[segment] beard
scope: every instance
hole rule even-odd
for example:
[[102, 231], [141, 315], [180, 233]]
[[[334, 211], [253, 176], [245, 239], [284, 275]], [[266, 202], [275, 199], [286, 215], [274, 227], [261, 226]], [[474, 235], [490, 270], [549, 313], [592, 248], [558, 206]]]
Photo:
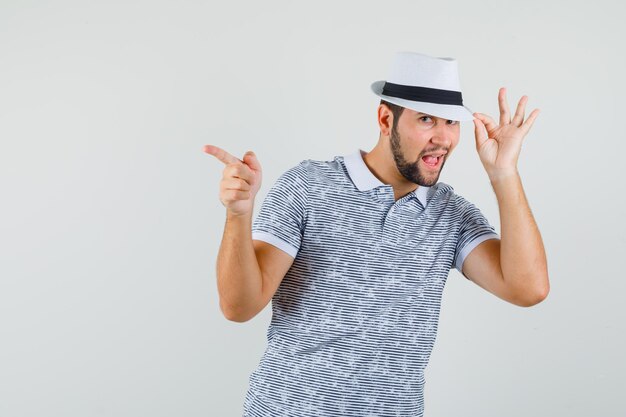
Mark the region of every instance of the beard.
[[420, 162], [422, 156], [421, 154], [415, 162], [408, 162], [405, 158], [403, 153], [401, 150], [401, 139], [396, 127], [393, 126], [390, 137], [390, 145], [397, 169], [405, 179], [421, 186], [429, 187], [435, 185], [439, 178], [440, 173], [445, 163], [445, 156], [442, 156], [441, 166], [436, 173], [422, 172], [419, 162]]

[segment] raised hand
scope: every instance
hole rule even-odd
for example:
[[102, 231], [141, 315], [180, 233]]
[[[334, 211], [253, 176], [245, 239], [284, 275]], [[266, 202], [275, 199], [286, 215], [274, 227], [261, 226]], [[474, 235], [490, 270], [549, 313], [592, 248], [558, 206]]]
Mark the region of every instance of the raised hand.
[[519, 102], [513, 119], [511, 119], [506, 96], [506, 90], [503, 86], [499, 91], [498, 97], [500, 113], [500, 122], [498, 126], [491, 117], [482, 113], [474, 113], [476, 148], [483, 166], [491, 179], [517, 173], [517, 162], [521, 148], [522, 142], [539, 113], [539, 109], [534, 109], [524, 122], [525, 107], [528, 97], [524, 95]]
[[213, 145], [206, 145], [202, 148], [204, 152], [214, 156], [226, 165], [223, 171], [223, 176], [220, 183], [220, 200], [230, 214], [235, 215], [245, 215], [252, 214], [254, 199], [261, 185], [262, 175], [262, 171], [260, 163], [252, 151], [246, 152], [242, 160], [239, 159], [222, 149]]

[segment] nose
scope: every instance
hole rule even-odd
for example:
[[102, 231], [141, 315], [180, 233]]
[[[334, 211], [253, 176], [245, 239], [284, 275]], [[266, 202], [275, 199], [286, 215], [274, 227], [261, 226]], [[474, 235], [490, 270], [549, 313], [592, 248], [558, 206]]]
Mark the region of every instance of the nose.
[[454, 129], [454, 125], [448, 125], [446, 121], [441, 121], [432, 131], [431, 142], [445, 149], [449, 150], [454, 140], [454, 138], [457, 133], [458, 132]]

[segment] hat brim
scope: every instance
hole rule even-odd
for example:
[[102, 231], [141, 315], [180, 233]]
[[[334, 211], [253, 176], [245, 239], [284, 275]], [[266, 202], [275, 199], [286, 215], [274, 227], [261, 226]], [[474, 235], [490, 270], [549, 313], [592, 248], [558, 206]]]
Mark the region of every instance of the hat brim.
[[382, 94], [383, 87], [386, 81], [384, 80], [380, 80], [371, 84], [372, 91], [378, 96], [388, 102], [416, 111], [425, 113], [434, 116], [459, 121], [469, 121], [474, 120], [473, 111], [464, 105], [450, 105], [425, 102], [413, 101], [395, 97], [387, 96]]

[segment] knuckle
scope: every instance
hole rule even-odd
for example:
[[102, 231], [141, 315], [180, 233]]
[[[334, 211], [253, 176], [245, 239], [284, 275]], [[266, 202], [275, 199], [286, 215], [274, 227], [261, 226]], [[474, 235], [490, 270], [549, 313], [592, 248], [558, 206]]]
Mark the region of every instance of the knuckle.
[[246, 193], [245, 191], [237, 190], [229, 190], [230, 194], [232, 195], [232, 199], [235, 200], [239, 200], [246, 199], [245, 193]]
[[244, 164], [243, 163], [239, 170], [240, 177], [241, 176], [246, 178], [250, 177], [250, 176], [252, 173], [251, 169], [246, 165]]
[[238, 171], [237, 164], [233, 163], [234, 164], [230, 164], [224, 169], [225, 176], [230, 178], [236, 176]]
[[246, 174], [245, 165], [241, 165], [236, 168], [236, 172], [238, 176], [239, 177], [244, 176]]
[[239, 185], [244, 191], [248, 191], [250, 188], [250, 184], [249, 186], [248, 182], [243, 179], [239, 178], [238, 181]]

